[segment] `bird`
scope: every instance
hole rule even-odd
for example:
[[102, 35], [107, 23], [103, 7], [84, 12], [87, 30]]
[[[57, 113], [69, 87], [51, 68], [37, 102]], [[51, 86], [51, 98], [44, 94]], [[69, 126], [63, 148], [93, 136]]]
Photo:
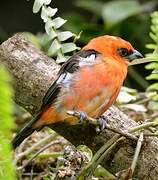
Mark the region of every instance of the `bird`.
[[[89, 41], [82, 49], [67, 60], [61, 67], [59, 71], [56, 79], [49, 88], [44, 97], [42, 103], [39, 113], [13, 138], [12, 143], [14, 149], [20, 145], [25, 138], [32, 134], [35, 130], [39, 130], [46, 126], [48, 126], [55, 123], [62, 122], [68, 123], [70, 125], [75, 125], [81, 122], [80, 120], [84, 120], [86, 116], [95, 118], [99, 118], [115, 101], [119, 93], [127, 74], [128, 68], [129, 63], [133, 60], [139, 58], [143, 58], [143, 55], [138, 51], [127, 41], [119, 37], [107, 35], [96, 37]], [[80, 119], [67, 113], [68, 111], [76, 111], [80, 113]]]

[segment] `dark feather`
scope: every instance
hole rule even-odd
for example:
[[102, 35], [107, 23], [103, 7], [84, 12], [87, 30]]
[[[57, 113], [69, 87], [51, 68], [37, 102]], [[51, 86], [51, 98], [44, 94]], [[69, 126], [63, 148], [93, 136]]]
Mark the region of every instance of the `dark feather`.
[[[59, 93], [61, 88], [60, 84], [66, 77], [68, 73], [73, 73], [78, 70], [79, 66], [79, 60], [83, 60], [80, 58], [86, 58], [93, 54], [95, 55], [95, 58], [98, 54], [99, 53], [93, 50], [89, 50], [87, 51], [81, 51], [76, 54], [70, 58], [67, 62], [64, 63], [60, 70], [58, 74], [58, 78], [51, 86], [48, 90], [44, 98], [43, 97], [43, 102], [40, 113], [27, 124], [17, 135], [13, 140], [12, 142], [13, 146], [14, 149], [21, 144], [22, 141], [34, 132], [35, 128], [34, 129], [34, 124], [37, 122], [45, 108], [47, 107], [55, 101]], [[59, 78], [61, 78], [61, 82], [58, 82]]]
[[39, 113], [38, 115], [31, 120], [28, 124], [25, 124], [27, 125], [23, 127], [25, 128], [21, 129], [21, 130], [14, 138], [12, 142], [13, 148], [14, 149], [20, 145], [23, 141], [23, 140], [33, 133], [35, 130], [33, 127], [33, 124], [39, 119], [40, 115]]
[[79, 52], [74, 55], [64, 63], [58, 73], [58, 78], [51, 86], [48, 90], [44, 98], [43, 97], [43, 101], [42, 108], [50, 104], [51, 103], [53, 103], [56, 99], [60, 91], [60, 87], [61, 88], [59, 83], [57, 83], [57, 81], [62, 74], [65, 74], [65, 78], [67, 73], [73, 73], [78, 70], [79, 66], [79, 60], [82, 58], [86, 58], [93, 54], [97, 57], [97, 56], [99, 53], [97, 51], [93, 50], [84, 50]]

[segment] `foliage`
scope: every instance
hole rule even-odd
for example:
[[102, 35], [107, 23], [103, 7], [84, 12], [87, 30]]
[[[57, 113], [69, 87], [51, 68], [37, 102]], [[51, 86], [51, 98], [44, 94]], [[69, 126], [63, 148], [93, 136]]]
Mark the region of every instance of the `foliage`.
[[158, 76], [158, 13], [157, 11], [151, 14], [151, 22], [152, 22], [150, 36], [153, 41], [153, 43], [151, 44], [147, 44], [147, 48], [154, 50], [154, 51], [153, 55], [149, 54], [148, 56], [154, 56], [155, 58], [155, 62], [153, 62], [149, 63], [146, 67], [146, 69], [151, 70], [152, 70], [151, 74], [145, 78], [148, 80], [153, 80], [153, 83], [149, 86], [147, 90], [150, 91], [154, 92], [152, 96], [151, 97], [150, 108], [155, 109], [155, 110], [158, 109], [158, 82], [157, 84]]
[[[147, 12], [152, 10], [151, 6], [152, 7], [154, 7], [155, 2], [153, 1], [148, 2], [143, 4], [140, 4], [138, 0], [132, 0], [123, 1], [123, 0], [104, 2], [106, 1], [96, 0], [76, 0], [76, 6], [85, 10], [84, 17], [82, 15], [75, 12], [68, 13], [66, 17], [69, 21], [70, 22], [65, 25], [68, 29], [72, 29], [72, 30], [77, 33], [82, 30], [84, 32], [82, 37], [81, 38], [82, 41], [85, 42], [90, 39], [96, 35], [105, 34], [107, 33], [116, 35], [120, 36], [124, 36], [125, 32], [128, 32], [128, 37], [132, 36], [132, 38], [136, 37], [136, 35], [140, 33], [141, 27], [143, 26], [143, 30], [141, 33], [145, 34], [144, 33], [144, 27], [148, 27], [146, 24], [148, 20], [148, 17], [146, 16]], [[85, 16], [85, 12], [90, 14], [89, 16]], [[144, 13], [142, 18], [141, 16], [142, 12]], [[139, 27], [138, 29], [137, 23], [139, 23]], [[126, 21], [130, 18], [131, 18], [128, 22]], [[132, 29], [135, 28], [135, 31]], [[132, 18], [133, 16], [134, 18], [133, 20]], [[137, 37], [140, 38], [140, 36]]]
[[0, 69], [0, 123], [1, 121], [0, 130], [0, 179], [14, 180], [15, 178], [15, 171], [13, 166], [11, 150], [10, 142], [11, 130], [13, 127], [13, 121], [12, 116], [13, 110], [12, 97], [13, 93], [11, 88], [10, 85], [10, 79], [9, 75], [4, 68], [4, 67], [1, 66]]
[[58, 17], [54, 18], [54, 17], [58, 10], [57, 8], [52, 8], [49, 6], [48, 6], [51, 2], [51, 0], [35, 0], [34, 3], [33, 7], [33, 11], [34, 13], [38, 13], [41, 8], [41, 17], [43, 21], [45, 24], [45, 30], [47, 34], [47, 40], [51, 42], [51, 44], [48, 50], [48, 55], [51, 56], [57, 56], [57, 60], [56, 60], [58, 63], [63, 62], [66, 60], [65, 54], [73, 51], [79, 48], [73, 43], [75, 42], [63, 42], [70, 38], [75, 37], [75, 41], [78, 37], [75, 34], [69, 31], [62, 31], [58, 28], [61, 28], [66, 22], [67, 21], [60, 17]]

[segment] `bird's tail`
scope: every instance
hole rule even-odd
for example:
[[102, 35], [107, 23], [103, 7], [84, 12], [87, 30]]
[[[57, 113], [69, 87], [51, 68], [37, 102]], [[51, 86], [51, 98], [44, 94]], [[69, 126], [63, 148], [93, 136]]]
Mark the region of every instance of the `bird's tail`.
[[33, 118], [28, 124], [27, 123], [25, 127], [24, 125], [24, 127], [15, 137], [12, 142], [13, 149], [14, 149], [20, 145], [23, 141], [23, 140], [29, 136], [30, 135], [36, 130], [33, 126], [38, 119], [39, 119], [40, 115], [39, 113], [35, 118]]

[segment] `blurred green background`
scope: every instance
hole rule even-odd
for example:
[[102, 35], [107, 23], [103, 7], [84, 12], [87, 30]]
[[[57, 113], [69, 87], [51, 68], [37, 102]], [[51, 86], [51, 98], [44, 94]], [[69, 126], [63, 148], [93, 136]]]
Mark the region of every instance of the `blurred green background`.
[[[96, 36], [107, 34], [119, 36], [131, 42], [134, 47], [144, 54], [151, 52], [144, 46], [152, 41], [149, 36], [151, 20], [150, 19], [150, 13], [158, 9], [158, 2], [153, 0], [117, 0], [113, 1], [99, 0], [53, 0], [50, 7], [57, 7], [59, 10], [57, 14], [61, 17], [69, 21], [63, 26], [65, 30], [66, 29], [78, 34], [82, 31], [81, 37], [78, 41], [78, 46], [83, 46], [87, 41]], [[2, 42], [12, 35], [17, 32], [30, 32], [34, 34], [38, 34], [40, 32], [44, 32], [44, 26], [39, 14], [33, 14], [32, 12], [33, 0], [18, 0], [14, 1], [8, 0], [1, 0], [0, 11], [0, 42]], [[125, 83], [127, 86], [138, 89], [142, 91], [146, 89], [149, 84], [144, 78], [151, 72], [145, 70], [144, 65], [137, 65], [137, 66], [130, 68], [128, 77]]]

